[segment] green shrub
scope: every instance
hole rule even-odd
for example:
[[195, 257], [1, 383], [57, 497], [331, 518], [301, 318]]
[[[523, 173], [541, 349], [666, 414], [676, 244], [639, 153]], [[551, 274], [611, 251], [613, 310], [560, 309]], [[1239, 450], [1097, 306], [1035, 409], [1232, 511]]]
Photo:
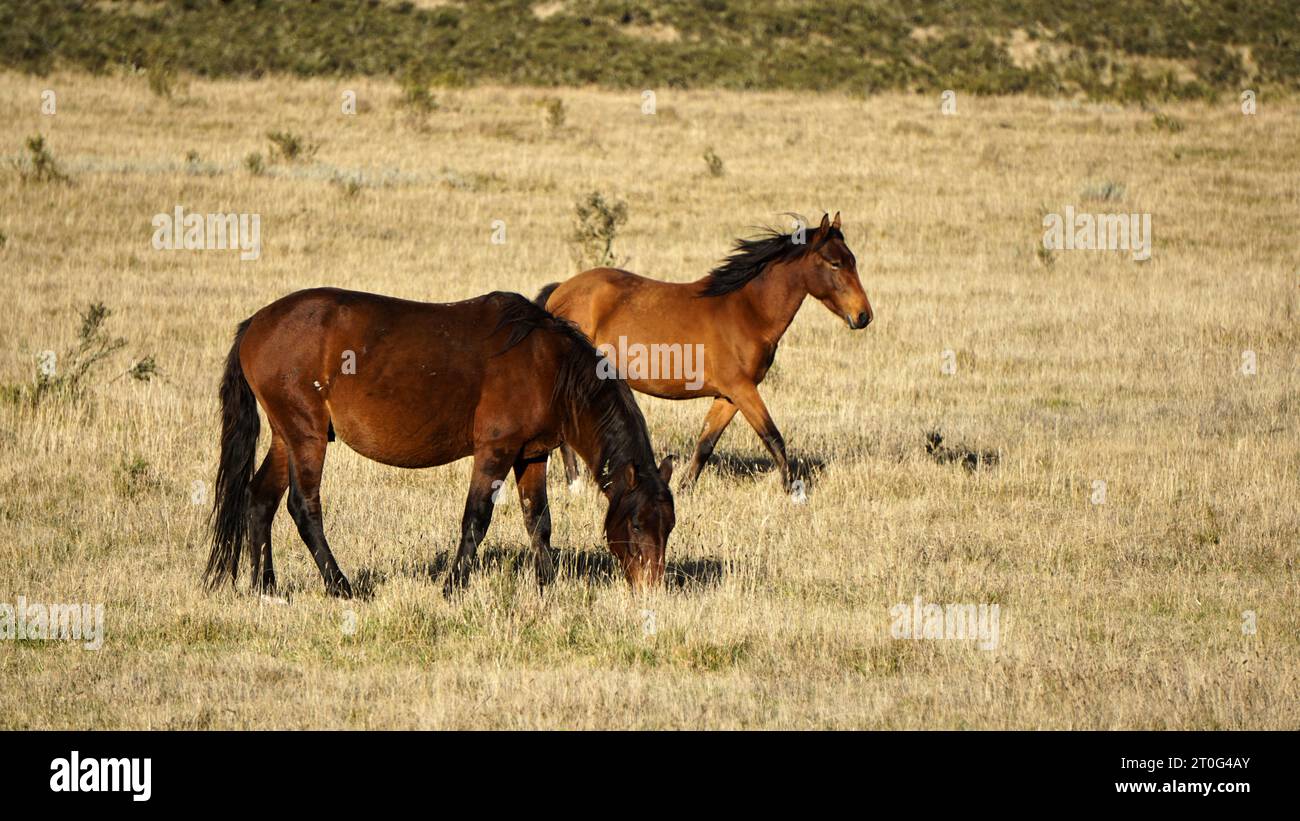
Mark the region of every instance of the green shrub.
[[624, 201], [606, 198], [601, 192], [593, 191], [575, 204], [575, 223], [571, 240], [574, 246], [574, 256], [579, 265], [585, 268], [620, 264], [614, 253], [614, 243], [619, 229], [628, 219], [627, 205]]
[[430, 114], [438, 108], [439, 104], [430, 87], [430, 80], [426, 72], [417, 69], [409, 72], [404, 75], [400, 83], [400, 104], [414, 114], [422, 116]]
[[343, 197], [350, 200], [356, 198], [364, 187], [359, 175], [349, 175], [335, 174], [331, 179], [331, 184], [338, 189]]
[[567, 116], [566, 106], [561, 98], [547, 98], [541, 103], [544, 109], [547, 129], [552, 132], [558, 132], [562, 130], [566, 122]]
[[166, 99], [171, 99], [175, 92], [177, 77], [176, 70], [168, 63], [155, 63], [148, 66], [146, 70], [147, 83], [152, 93], [159, 97]]
[[1185, 127], [1185, 123], [1179, 118], [1161, 113], [1156, 113], [1153, 118], [1153, 124], [1159, 130], [1167, 131], [1171, 133], [1178, 133], [1183, 131]]
[[23, 182], [48, 183], [67, 183], [71, 180], [54, 159], [48, 148], [42, 135], [38, 134], [26, 139], [25, 144], [29, 156], [13, 162]]
[[[34, 381], [29, 385], [6, 386], [3, 396], [10, 401], [26, 400], [34, 406], [50, 398], [78, 399], [83, 396], [93, 376], [109, 358], [127, 345], [126, 339], [108, 334], [104, 326], [113, 312], [102, 303], [90, 303], [79, 316], [80, 321], [74, 346], [57, 356], [51, 351], [44, 352], [38, 359], [37, 370]], [[127, 375], [136, 381], [148, 382], [160, 375], [155, 358], [148, 354], [109, 382]]]
[[703, 157], [709, 174], [714, 177], [719, 177], [724, 176], [725, 172], [724, 162], [711, 146], [705, 150]]
[[[550, 87], [594, 84], [631, 90], [649, 87], [826, 90], [868, 94], [890, 89], [934, 93], [947, 87], [971, 94], [1075, 94], [1134, 103], [1155, 99], [1202, 99], [1239, 89], [1246, 80], [1259, 87], [1300, 88], [1300, 52], [1294, 37], [1294, 3], [1289, 0], [1261, 0], [1233, 5], [1230, 12], [1217, 3], [1138, 0], [1119, 5], [1054, 4], [1041, 0], [978, 0], [972, 3], [889, 4], [874, 0], [768, 0], [653, 3], [649, 0], [573, 0], [542, 19], [522, 0], [422, 7], [409, 2], [262, 0], [256, 3], [178, 2], [141, 4], [27, 0], [19, 13], [0, 12], [0, 68], [42, 74], [62, 65], [97, 72], [143, 64], [153, 93], [170, 98], [181, 72], [210, 78], [263, 75], [402, 77], [418, 123], [437, 106], [428, 85], [455, 86], [470, 81]], [[1027, 33], [1031, 45], [1042, 44], [1032, 64], [1017, 63], [1009, 50], [1014, 30]], [[1173, 62], [1196, 78], [1183, 83], [1167, 73], [1147, 74], [1136, 67], [1149, 59]], [[674, 38], [645, 38], [636, 29], [650, 24], [678, 32]], [[1247, 48], [1252, 58], [1249, 68], [1241, 56]]]
[[320, 147], [320, 143], [312, 143], [299, 135], [286, 131], [268, 132], [267, 137], [271, 144], [270, 155], [273, 161], [278, 157], [287, 162], [309, 161], [314, 158]]

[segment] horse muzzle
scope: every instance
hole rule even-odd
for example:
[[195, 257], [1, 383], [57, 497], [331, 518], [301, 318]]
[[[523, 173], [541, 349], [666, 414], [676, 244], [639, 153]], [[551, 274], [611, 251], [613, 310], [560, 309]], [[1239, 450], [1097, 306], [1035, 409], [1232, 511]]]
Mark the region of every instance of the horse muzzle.
[[866, 328], [872, 321], [875, 315], [870, 311], [862, 311], [855, 317], [850, 314], [845, 315], [846, 322], [851, 329], [856, 330], [860, 330]]

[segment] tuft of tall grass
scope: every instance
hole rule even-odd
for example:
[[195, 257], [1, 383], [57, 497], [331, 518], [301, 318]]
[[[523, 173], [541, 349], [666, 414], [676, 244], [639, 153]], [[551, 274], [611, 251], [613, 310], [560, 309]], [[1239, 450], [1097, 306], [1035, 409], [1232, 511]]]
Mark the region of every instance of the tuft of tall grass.
[[628, 209], [625, 201], [607, 197], [599, 191], [592, 191], [575, 204], [575, 220], [571, 238], [576, 262], [583, 267], [596, 267], [620, 264], [614, 252], [614, 243], [619, 229], [628, 221]]
[[[94, 377], [109, 359], [128, 344], [125, 338], [109, 334], [105, 326], [112, 312], [103, 302], [92, 302], [79, 315], [80, 322], [74, 345], [60, 355], [48, 350], [38, 358], [37, 371], [33, 383], [5, 386], [3, 397], [12, 402], [23, 401], [37, 406], [48, 399], [79, 400], [84, 396]], [[148, 382], [160, 375], [155, 357], [148, 354], [109, 382], [126, 375], [135, 381]]]
[[71, 180], [56, 161], [47, 146], [43, 135], [38, 134], [27, 138], [25, 145], [28, 152], [27, 156], [13, 162], [23, 183], [69, 183]]

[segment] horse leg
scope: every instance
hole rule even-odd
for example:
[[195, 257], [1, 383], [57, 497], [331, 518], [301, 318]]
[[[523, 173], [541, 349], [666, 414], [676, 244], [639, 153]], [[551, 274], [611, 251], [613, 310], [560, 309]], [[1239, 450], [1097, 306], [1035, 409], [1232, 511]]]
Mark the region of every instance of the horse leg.
[[738, 410], [736, 405], [726, 398], [719, 397], [714, 400], [705, 419], [694, 455], [684, 477], [682, 487], [687, 488], [694, 484], [703, 468], [709, 460], [718, 441]]
[[271, 534], [272, 523], [279, 504], [289, 484], [288, 469], [288, 456], [284, 441], [273, 432], [269, 451], [253, 479], [250, 488], [249, 540], [252, 590], [272, 595], [275, 591], [276, 583], [272, 557]]
[[546, 473], [548, 457], [544, 456], [540, 460], [531, 461], [517, 460], [514, 465], [514, 473], [522, 509], [532, 545], [535, 551], [536, 575], [539, 587], [543, 588], [553, 581], [555, 573], [550, 550], [551, 522], [547, 499]]
[[747, 421], [759, 436], [780, 469], [784, 488], [787, 493], [793, 492], [794, 488], [792, 473], [785, 449], [785, 443], [770, 414], [758, 392], [756, 386], [749, 385], [731, 397]]
[[566, 443], [561, 443], [560, 448], [565, 471], [566, 481], [570, 487], [570, 490], [576, 490], [579, 477], [579, 467], [574, 450]]
[[327, 434], [323, 425], [319, 435], [313, 435], [290, 446], [289, 485], [288, 509], [294, 520], [300, 536], [315, 560], [329, 594], [345, 598], [352, 598], [352, 590], [350, 584], [339, 568], [324, 536], [319, 491], [327, 442]]
[[444, 586], [444, 595], [449, 597], [459, 588], [465, 585], [479, 545], [485, 535], [491, 520], [494, 506], [493, 493], [508, 474], [514, 458], [503, 458], [499, 453], [491, 451], [478, 451], [474, 456], [471, 480], [462, 521], [462, 532], [459, 547]]

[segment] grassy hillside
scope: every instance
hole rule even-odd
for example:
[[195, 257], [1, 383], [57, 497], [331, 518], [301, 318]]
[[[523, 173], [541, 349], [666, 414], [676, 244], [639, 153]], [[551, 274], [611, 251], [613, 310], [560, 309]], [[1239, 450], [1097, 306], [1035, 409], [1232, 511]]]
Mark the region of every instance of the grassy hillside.
[[68, 66], [101, 72], [124, 68], [165, 75], [180, 71], [214, 78], [266, 74], [412, 76], [448, 84], [584, 85], [624, 88], [832, 89], [855, 93], [901, 90], [1086, 95], [1091, 98], [1136, 101], [1200, 98], [1252, 88], [1257, 92], [1293, 89], [1300, 80], [1300, 33], [1294, 1], [1226, 2], [1143, 0], [1112, 4], [1075, 0], [982, 0], [959, 4], [937, 0], [897, 4], [888, 0], [668, 0], [568, 0], [564, 2], [381, 2], [374, 0], [223, 2], [212, 0], [89, 2], [82, 0], [4, 0], [0, 5], [0, 66], [37, 74]]
[[[1291, 727], [1300, 723], [1300, 613], [1296, 606], [1300, 476], [1297, 105], [1273, 101], [1246, 117], [1233, 104], [1169, 103], [1160, 111], [1029, 97], [961, 98], [956, 116], [942, 116], [933, 96], [667, 90], [649, 117], [637, 91], [486, 86], [438, 91], [432, 112], [387, 78], [194, 80], [166, 100], [141, 76], [0, 75], [0, 175], [0, 271], [0, 601], [103, 602], [108, 636], [96, 652], [66, 642], [0, 641], [1, 727]], [[315, 566], [283, 511], [274, 526], [275, 562], [290, 604], [201, 589], [207, 503], [218, 448], [217, 382], [236, 322], [287, 291], [326, 284], [443, 302], [504, 288], [528, 293], [573, 271], [575, 205], [595, 189], [628, 205], [613, 250], [634, 271], [680, 282], [700, 277], [750, 226], [840, 209], [877, 321], [857, 334], [810, 299], [787, 334], [762, 392], [794, 455], [814, 473], [807, 505], [789, 503], [755, 434], [736, 421], [695, 490], [678, 494], [668, 588], [638, 599], [614, 574], [599, 532], [605, 504], [590, 487], [573, 496], [553, 463], [551, 490], [561, 578], [539, 597], [518, 502], [509, 487], [480, 554], [484, 564], [461, 600], [444, 601], [438, 579], [457, 540], [469, 463], [413, 472], [370, 463], [336, 442], [324, 467], [325, 526], [340, 564], [365, 595], [350, 603], [326, 598]], [[1152, 215], [1151, 260], [1121, 252], [1043, 251], [1043, 213], [1065, 208]], [[154, 251], [152, 217], [176, 208], [260, 214], [261, 258], [242, 262], [237, 251]], [[924, 602], [998, 604], [1002, 629], [996, 647], [891, 638], [891, 607]], [[688, 454], [708, 404], [640, 398], [658, 453]], [[81, 316], [93, 301], [112, 309], [79, 360]], [[104, 345], [111, 349], [73, 387], [59, 381]], [[57, 114], [40, 113], [44, 90], [57, 93]], [[52, 376], [39, 371], [45, 350], [58, 354]], [[357, 114], [340, 112], [347, 90], [356, 92]]]

